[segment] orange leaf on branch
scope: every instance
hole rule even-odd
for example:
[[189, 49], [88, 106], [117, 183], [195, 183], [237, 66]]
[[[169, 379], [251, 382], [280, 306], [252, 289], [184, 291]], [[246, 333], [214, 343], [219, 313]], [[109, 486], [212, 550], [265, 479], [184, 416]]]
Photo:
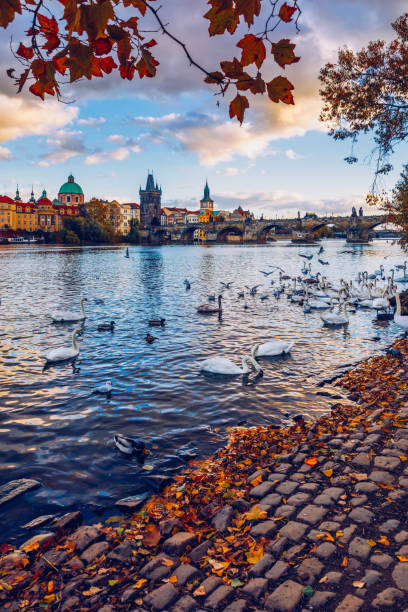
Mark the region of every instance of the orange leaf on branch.
[[244, 118], [245, 110], [249, 107], [249, 103], [247, 97], [237, 94], [237, 96], [231, 101], [229, 111], [230, 118], [237, 117], [238, 121], [242, 124]]
[[20, 43], [20, 44], [16, 53], [21, 57], [25, 59], [32, 59], [34, 55], [34, 52], [32, 47], [25, 47], [23, 43]]
[[266, 84], [269, 98], [274, 102], [279, 103], [277, 102], [281, 101], [287, 104], [294, 104], [293, 96], [291, 92], [294, 88], [293, 84], [289, 80], [281, 76], [279, 76]]
[[237, 47], [242, 48], [241, 63], [244, 67], [253, 63], [259, 68], [261, 67], [266, 57], [266, 49], [264, 43], [262, 39], [251, 34], [247, 34], [237, 43]]
[[254, 17], [259, 16], [261, 9], [261, 0], [236, 0], [235, 5], [235, 14], [238, 16], [243, 15], [245, 21], [250, 27], [254, 22]]
[[[234, 11], [231, 4], [231, 8], [225, 9], [215, 6], [212, 7], [203, 17], [210, 20], [209, 31], [210, 36], [221, 35], [227, 30], [231, 34], [233, 34], [238, 26], [239, 20]], [[218, 3], [218, 0], [210, 0], [210, 4], [214, 4]]]
[[287, 65], [295, 63], [299, 61], [301, 57], [296, 57], [294, 53], [295, 44], [291, 43], [289, 39], [282, 39], [277, 43], [272, 43], [271, 49], [274, 56], [275, 61], [283, 68]]
[[21, 4], [20, 0], [1, 0], [0, 5], [0, 27], [6, 28], [14, 19], [16, 13], [22, 14]]
[[291, 21], [292, 19], [293, 14], [296, 12], [297, 8], [293, 6], [289, 6], [286, 2], [280, 7], [279, 14], [279, 18], [283, 21], [287, 23]]
[[221, 68], [226, 76], [235, 79], [240, 77], [243, 73], [243, 67], [237, 58], [234, 57], [233, 61], [222, 61], [220, 64]]
[[112, 43], [111, 39], [108, 37], [102, 37], [104, 38], [99, 38], [95, 40], [90, 43], [92, 48], [94, 51], [95, 55], [101, 56], [102, 55], [107, 55], [112, 49], [113, 44]]
[[147, 7], [145, 2], [143, 1], [145, 0], [123, 0], [123, 3], [125, 7], [133, 6], [134, 7], [138, 9], [143, 16], [146, 14]]
[[156, 67], [160, 64], [147, 49], [142, 48], [141, 50], [142, 56], [138, 63], [136, 64], [136, 68], [138, 71], [140, 78], [146, 77], [151, 78], [155, 76], [156, 72]]

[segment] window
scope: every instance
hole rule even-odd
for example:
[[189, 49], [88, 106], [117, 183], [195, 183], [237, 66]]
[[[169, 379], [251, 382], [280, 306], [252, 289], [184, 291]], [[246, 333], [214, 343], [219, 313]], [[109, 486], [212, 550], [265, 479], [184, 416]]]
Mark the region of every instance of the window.
[[17, 207], [17, 212], [21, 212], [22, 210], [22, 208], [21, 207]]
[[67, 202], [71, 202], [71, 196], [66, 196], [66, 200]]
[[79, 202], [79, 198], [80, 197], [76, 196], [75, 201], [78, 202]]

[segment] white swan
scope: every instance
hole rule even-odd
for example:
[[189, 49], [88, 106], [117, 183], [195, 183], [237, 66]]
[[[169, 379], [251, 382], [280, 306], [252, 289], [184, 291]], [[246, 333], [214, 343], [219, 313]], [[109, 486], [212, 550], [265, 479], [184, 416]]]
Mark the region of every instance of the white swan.
[[249, 374], [251, 371], [247, 364], [251, 364], [257, 373], [262, 377], [263, 372], [258, 363], [250, 356], [242, 358], [242, 366], [241, 368], [229, 360], [223, 357], [219, 357], [209, 358], [200, 364], [200, 371], [215, 374], [219, 374], [235, 376], [240, 375]]
[[47, 362], [58, 362], [76, 358], [79, 353], [79, 349], [76, 342], [76, 337], [79, 332], [78, 328], [73, 331], [72, 336], [72, 347], [61, 347], [52, 349], [47, 352], [44, 356]]
[[402, 328], [405, 332], [405, 334], [407, 333], [408, 329], [408, 316], [406, 315], [401, 315], [401, 308], [400, 295], [398, 292], [395, 294], [396, 302], [396, 311], [394, 315], [394, 321], [398, 327]]
[[349, 318], [348, 320], [346, 309], [347, 304], [348, 303], [344, 302], [343, 307], [338, 309], [337, 313], [331, 312], [325, 314], [321, 316], [321, 319], [325, 325], [345, 325], [349, 323]]
[[390, 303], [387, 297], [388, 290], [385, 290], [382, 295], [382, 297], [377, 297], [377, 298], [373, 300], [373, 308], [377, 310], [381, 310], [390, 308]]
[[251, 355], [253, 359], [260, 357], [272, 356], [276, 356], [286, 354], [290, 352], [293, 347], [295, 343], [293, 342], [290, 343], [279, 340], [272, 340], [265, 343], [259, 344], [254, 346], [251, 351]]
[[88, 301], [87, 298], [81, 298], [80, 302], [81, 306], [81, 313], [69, 311], [56, 311], [50, 315], [54, 322], [75, 322], [83, 320], [86, 318], [86, 315], [84, 307], [84, 302]]

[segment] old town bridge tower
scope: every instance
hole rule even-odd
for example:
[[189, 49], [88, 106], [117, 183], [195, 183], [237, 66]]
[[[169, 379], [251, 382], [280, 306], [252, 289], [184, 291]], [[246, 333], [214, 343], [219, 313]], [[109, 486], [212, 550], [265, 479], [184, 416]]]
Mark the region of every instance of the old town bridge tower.
[[142, 229], [146, 229], [152, 226], [159, 226], [161, 221], [161, 200], [162, 190], [154, 182], [153, 173], [148, 173], [147, 181], [145, 190], [139, 189], [140, 199], [140, 224]]

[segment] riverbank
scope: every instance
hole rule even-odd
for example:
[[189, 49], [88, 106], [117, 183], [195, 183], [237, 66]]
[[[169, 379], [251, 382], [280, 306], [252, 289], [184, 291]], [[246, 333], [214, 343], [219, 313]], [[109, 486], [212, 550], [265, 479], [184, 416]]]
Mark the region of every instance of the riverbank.
[[[336, 383], [349, 393], [354, 405], [336, 404], [330, 414], [313, 423], [300, 420], [287, 430], [273, 427], [235, 428], [230, 432], [228, 444], [216, 456], [194, 464], [145, 504], [132, 500], [136, 513], [108, 519], [104, 524], [80, 527], [81, 513], [71, 513], [59, 519], [40, 536], [35, 536], [15, 551], [3, 545], [0, 563], [0, 597], [4, 609], [97, 610], [108, 612], [119, 610], [172, 610], [182, 612], [198, 609], [241, 611], [250, 608], [284, 611], [307, 609], [342, 612], [408, 608], [408, 531], [404, 530], [408, 489], [408, 369], [408, 340], [397, 340], [393, 345], [402, 355], [374, 356], [347, 373]], [[167, 483], [157, 481], [158, 488]]]

